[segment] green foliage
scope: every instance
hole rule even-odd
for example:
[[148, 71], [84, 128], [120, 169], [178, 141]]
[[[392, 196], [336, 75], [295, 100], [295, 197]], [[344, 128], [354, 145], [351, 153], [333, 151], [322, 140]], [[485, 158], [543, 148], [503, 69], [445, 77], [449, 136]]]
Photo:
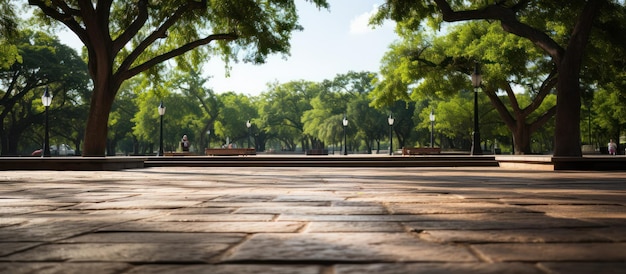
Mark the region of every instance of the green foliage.
[[268, 133], [270, 139], [278, 139], [284, 143], [286, 149], [294, 151], [299, 141], [301, 142], [307, 138], [304, 132], [304, 124], [302, 120], [303, 115], [312, 108], [311, 104], [311, 100], [317, 96], [319, 92], [319, 85], [313, 82], [301, 81], [293, 81], [283, 84], [274, 84], [270, 86], [268, 91], [262, 94], [260, 99], [259, 120], [263, 130]]
[[[55, 1], [31, 0], [28, 4], [39, 7], [41, 22], [48, 23], [53, 19], [65, 25], [78, 36], [85, 45], [88, 57], [88, 65], [94, 85], [93, 97], [85, 137], [85, 156], [102, 156], [106, 142], [108, 117], [119, 89], [123, 82], [143, 72], [147, 72], [160, 81], [159, 72], [165, 68], [164, 62], [184, 55], [194, 58], [190, 66], [197, 66], [205, 56], [218, 55], [228, 62], [241, 60], [254, 63], [263, 63], [269, 54], [289, 54], [291, 33], [300, 29], [295, 1], [276, 0], [262, 1], [245, 0], [241, 1], [186, 1], [180, 0], [155, 3], [148, 1], [100, 1], [96, 4], [72, 1]], [[325, 0], [311, 0], [317, 7], [328, 7]], [[190, 52], [200, 48], [201, 52]]]
[[0, 69], [0, 118], [2, 122], [0, 133], [3, 155], [12, 155], [20, 153], [29, 153], [41, 147], [43, 132], [43, 114], [44, 108], [40, 99], [46, 86], [54, 97], [49, 111], [50, 117], [50, 134], [52, 143], [58, 142], [80, 144], [80, 140], [71, 134], [82, 129], [74, 126], [78, 122], [84, 121], [76, 110], [81, 108], [88, 99], [84, 96], [88, 85], [88, 77], [85, 63], [80, 59], [75, 51], [59, 42], [56, 38], [43, 33], [30, 30], [18, 31], [15, 37], [10, 40], [12, 44], [23, 58], [21, 62], [14, 63], [7, 68]]
[[231, 143], [236, 143], [240, 147], [247, 146], [248, 130], [245, 123], [249, 120], [254, 127], [257, 128], [259, 124], [256, 119], [258, 116], [257, 108], [253, 98], [249, 98], [244, 95], [229, 92], [218, 95], [219, 100], [222, 102], [222, 107], [215, 125], [215, 134], [223, 137], [220, 139], [224, 145], [227, 137]]

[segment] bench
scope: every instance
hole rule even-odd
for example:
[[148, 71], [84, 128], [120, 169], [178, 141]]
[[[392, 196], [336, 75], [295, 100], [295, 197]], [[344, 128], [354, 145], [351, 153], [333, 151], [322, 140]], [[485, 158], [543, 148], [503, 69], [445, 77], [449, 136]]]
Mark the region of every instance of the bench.
[[306, 155], [328, 155], [328, 150], [326, 149], [310, 149], [306, 151]]
[[436, 154], [440, 154], [441, 152], [441, 148], [437, 147], [403, 147], [402, 150], [402, 155], [421, 155]]
[[205, 148], [205, 155], [220, 156], [229, 156], [248, 155], [256, 155], [256, 150], [253, 148]]

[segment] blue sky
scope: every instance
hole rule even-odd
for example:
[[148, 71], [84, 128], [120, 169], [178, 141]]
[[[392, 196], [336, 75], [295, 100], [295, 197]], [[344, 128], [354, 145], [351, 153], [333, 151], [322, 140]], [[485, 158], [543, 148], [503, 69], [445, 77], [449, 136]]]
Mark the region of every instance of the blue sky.
[[[331, 10], [317, 9], [314, 5], [303, 0], [296, 0], [298, 10], [303, 31], [293, 33], [291, 43], [291, 54], [285, 58], [279, 55], [270, 56], [264, 65], [255, 65], [242, 63], [232, 64], [229, 77], [225, 76], [224, 63], [219, 57], [212, 58], [205, 67], [204, 76], [211, 77], [206, 86], [218, 93], [230, 91], [248, 95], [257, 95], [267, 90], [267, 83], [285, 83], [290, 81], [303, 80], [319, 82], [326, 79], [332, 79], [338, 74], [342, 74], [351, 71], [369, 71], [378, 72], [381, 59], [391, 43], [396, 40], [397, 36], [394, 32], [394, 24], [390, 22], [372, 29], [367, 24], [376, 7], [385, 0], [328, 0]], [[75, 48], [79, 49], [83, 46], [73, 33], [64, 31], [59, 34], [60, 41]]]
[[330, 10], [323, 9], [319, 11], [313, 4], [300, 0], [296, 0], [301, 24], [305, 30], [293, 34], [291, 42], [291, 55], [284, 59], [278, 55], [269, 57], [266, 63], [261, 65], [244, 64], [240, 63], [232, 65], [229, 78], [225, 78], [224, 63], [216, 57], [206, 66], [205, 75], [213, 76], [206, 85], [218, 93], [229, 91], [250, 95], [256, 95], [267, 90], [267, 83], [284, 83], [296, 80], [303, 80], [319, 82], [326, 79], [332, 79], [338, 74], [342, 74], [351, 71], [369, 71], [378, 72], [381, 59], [388, 47], [398, 37], [394, 32], [394, 26], [391, 22], [373, 29], [367, 25], [369, 18], [373, 13], [377, 5], [385, 1], [379, 0], [329, 0]]

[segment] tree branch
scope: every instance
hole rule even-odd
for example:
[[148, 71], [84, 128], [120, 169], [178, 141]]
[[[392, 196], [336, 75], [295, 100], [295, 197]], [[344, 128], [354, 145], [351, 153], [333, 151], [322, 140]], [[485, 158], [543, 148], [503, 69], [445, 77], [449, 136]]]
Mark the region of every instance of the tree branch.
[[[42, 11], [45, 14], [67, 26], [71, 31], [75, 33], [78, 37], [85, 45], [88, 40], [88, 37], [86, 31], [73, 17], [80, 17], [81, 15], [79, 10], [73, 9], [68, 6], [62, 1], [55, 0], [52, 2], [55, 6], [50, 6], [46, 5], [45, 1], [41, 0], [29, 0], [29, 5], [33, 5], [39, 7]], [[57, 6], [65, 13], [60, 12], [53, 7]]]
[[[158, 29], [154, 31], [147, 37], [142, 41], [139, 44], [129, 55], [122, 63], [118, 69], [118, 73], [123, 73], [130, 68], [130, 67], [143, 52], [155, 41], [160, 38], [166, 37], [167, 30], [177, 22], [186, 12], [203, 7], [199, 2], [191, 1], [186, 4], [178, 8]], [[155, 59], [160, 57], [158, 55]], [[193, 44], [193, 42], [189, 44]], [[164, 59], [166, 60], [170, 58]]]
[[541, 86], [537, 95], [533, 100], [524, 110], [524, 115], [527, 115], [536, 110], [543, 102], [545, 98], [556, 85], [558, 81], [557, 72], [555, 67], [543, 82]]
[[221, 40], [230, 41], [238, 38], [237, 34], [214, 34], [202, 39], [191, 42], [171, 51], [155, 57], [133, 68], [128, 70], [122, 71], [121, 70], [116, 73], [116, 81], [122, 81], [130, 78], [156, 65], [172, 58], [183, 54], [200, 46], [205, 45], [215, 40]]
[[[505, 31], [528, 39], [548, 53], [556, 63], [560, 63], [565, 50], [545, 33], [519, 21], [516, 16], [516, 13], [522, 6], [517, 5], [512, 8], [508, 8], [500, 5], [490, 5], [482, 9], [474, 10], [454, 11], [448, 2], [444, 0], [433, 0], [439, 8], [443, 16], [443, 21], [452, 22], [474, 20], [498, 20]], [[523, 2], [519, 4], [527, 4]]]
[[119, 52], [138, 32], [148, 19], [148, 6], [146, 0], [139, 0], [138, 3], [138, 12], [137, 16], [133, 22], [124, 30], [124, 32], [113, 41], [113, 52]]

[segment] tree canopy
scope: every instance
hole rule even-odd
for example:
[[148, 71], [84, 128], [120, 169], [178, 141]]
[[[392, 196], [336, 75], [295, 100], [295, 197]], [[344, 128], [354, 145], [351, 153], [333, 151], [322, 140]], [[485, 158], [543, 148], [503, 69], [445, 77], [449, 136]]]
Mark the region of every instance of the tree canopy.
[[[242, 60], [247, 62], [262, 63], [268, 55], [276, 53], [288, 54], [289, 50], [291, 33], [301, 29], [294, 1], [272, 0], [261, 3], [256, 1], [202, 1], [182, 0], [161, 2], [157, 5], [151, 4], [148, 0], [128, 1], [90, 1], [86, 0], [68, 1], [55, 1], [29, 0], [29, 4], [38, 7], [44, 20], [63, 24], [76, 34], [85, 46], [88, 58], [88, 67], [94, 86], [92, 94], [84, 141], [84, 156], [103, 156], [105, 152], [108, 118], [117, 93], [123, 82], [140, 73], [157, 69], [164, 62], [187, 53], [200, 54], [195, 49], [201, 47], [206, 54], [217, 55], [228, 61]], [[319, 7], [327, 7], [325, 0], [310, 0]], [[196, 62], [200, 62], [203, 58], [191, 58]]]
[[[580, 126], [581, 92], [580, 85], [581, 71], [584, 67], [586, 49], [593, 31], [609, 32], [615, 35], [623, 32], [624, 24], [614, 25], [619, 22], [623, 23], [624, 6], [623, 2], [606, 0], [548, 1], [480, 1], [476, 2], [435, 0], [432, 6], [431, 1], [389, 0], [383, 6], [374, 21], [379, 21], [388, 18], [400, 22], [416, 30], [429, 26], [439, 28], [442, 22], [457, 22], [479, 20], [494, 20], [500, 23], [503, 30], [532, 42], [551, 61], [558, 76], [556, 81], [557, 101], [555, 144], [554, 156], [581, 156]], [[468, 75], [472, 68], [468, 66], [465, 70]], [[612, 28], [594, 28], [594, 26], [607, 26]], [[482, 63], [486, 60], [478, 59]]]

